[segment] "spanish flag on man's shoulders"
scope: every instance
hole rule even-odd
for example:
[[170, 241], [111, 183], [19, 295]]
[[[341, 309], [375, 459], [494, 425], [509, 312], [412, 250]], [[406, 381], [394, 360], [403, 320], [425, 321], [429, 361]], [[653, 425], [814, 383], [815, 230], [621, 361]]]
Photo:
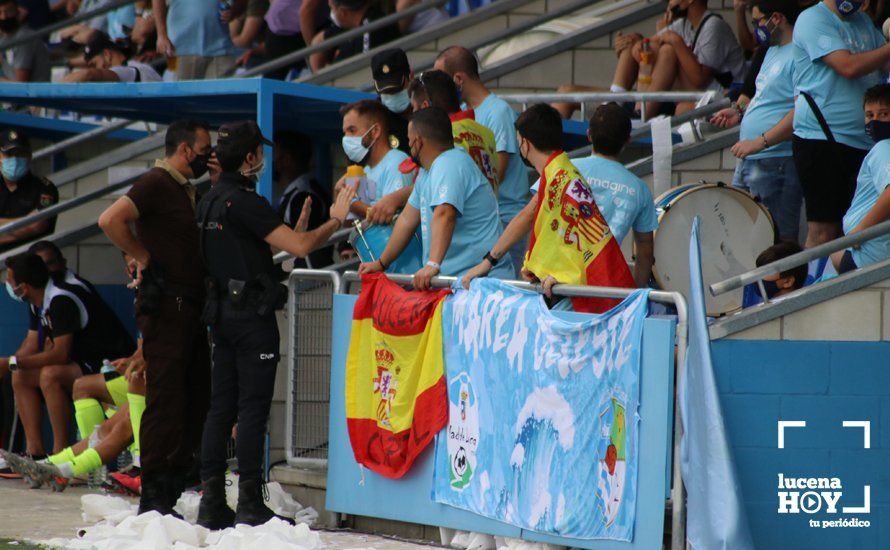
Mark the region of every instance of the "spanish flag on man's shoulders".
[[451, 292], [447, 289], [426, 292], [407, 291], [381, 274], [363, 275], [361, 293], [354, 308], [351, 338], [346, 367], [346, 412], [348, 433], [357, 462], [386, 477], [400, 478], [408, 471], [416, 458], [448, 421], [447, 389], [445, 382], [442, 337], [442, 301]]
[[[595, 201], [591, 188], [564, 151], [557, 151], [548, 160], [543, 172], [536, 197], [537, 210], [524, 267], [542, 280], [549, 275], [566, 284], [634, 288], [635, 283], [621, 251]], [[620, 301], [612, 299], [596, 298], [571, 298], [575, 311], [598, 313], [608, 310]]]

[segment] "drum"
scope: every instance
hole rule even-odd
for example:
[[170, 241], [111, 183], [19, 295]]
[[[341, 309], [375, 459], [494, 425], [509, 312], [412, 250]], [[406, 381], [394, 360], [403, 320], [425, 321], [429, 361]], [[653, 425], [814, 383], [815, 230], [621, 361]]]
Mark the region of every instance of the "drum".
[[[365, 227], [360, 222], [356, 221], [355, 226], [348, 237], [348, 241], [354, 249], [362, 262], [372, 262], [377, 260], [385, 248], [393, 231], [395, 219], [391, 225], [369, 225]], [[413, 274], [424, 266], [422, 243], [419, 233], [415, 232], [402, 254], [387, 268], [386, 273]]]
[[743, 288], [713, 297], [708, 289], [709, 285], [754, 269], [756, 257], [774, 243], [775, 231], [772, 219], [766, 208], [745, 191], [722, 184], [689, 184], [669, 190], [655, 201], [660, 225], [654, 235], [656, 262], [653, 268], [654, 278], [661, 289], [689, 294], [689, 241], [693, 219], [697, 214], [701, 219], [700, 234], [703, 282], [705, 286], [706, 311], [709, 316], [719, 316], [741, 309], [743, 302]]

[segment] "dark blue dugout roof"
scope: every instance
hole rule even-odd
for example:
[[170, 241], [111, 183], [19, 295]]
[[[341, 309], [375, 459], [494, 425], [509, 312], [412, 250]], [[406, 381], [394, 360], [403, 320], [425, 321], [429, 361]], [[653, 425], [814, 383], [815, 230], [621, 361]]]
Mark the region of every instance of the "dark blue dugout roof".
[[328, 140], [339, 140], [342, 134], [339, 110], [343, 104], [374, 96], [368, 93], [304, 84], [289, 83], [265, 79], [228, 79], [222, 80], [146, 83], [86, 83], [78, 84], [32, 83], [28, 84], [0, 83], [0, 101], [137, 120], [165, 123], [184, 117], [199, 118], [214, 126], [239, 119], [253, 119], [259, 122], [265, 117], [272, 116], [275, 130], [297, 130]]
[[[263, 117], [265, 109], [270, 106], [274, 129], [300, 131], [327, 141], [339, 140], [342, 135], [339, 108], [344, 104], [376, 96], [368, 93], [328, 87], [255, 78], [153, 83], [84, 83], [78, 84], [34, 83], [30, 84], [0, 83], [0, 101], [25, 104], [106, 116], [165, 123], [184, 117], [199, 118], [214, 126], [239, 119], [255, 119], [265, 128]], [[570, 149], [587, 145], [586, 135], [587, 123], [564, 120], [565, 148]]]

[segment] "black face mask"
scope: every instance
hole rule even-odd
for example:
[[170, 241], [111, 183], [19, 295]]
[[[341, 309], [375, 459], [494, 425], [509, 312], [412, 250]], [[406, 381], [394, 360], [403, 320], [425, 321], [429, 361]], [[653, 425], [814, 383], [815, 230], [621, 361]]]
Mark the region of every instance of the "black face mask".
[[885, 139], [890, 138], [890, 121], [886, 121], [872, 120], [865, 125], [866, 134], [876, 143]]
[[0, 19], [0, 31], [7, 33], [11, 33], [18, 29], [20, 24], [17, 18], [13, 17], [8, 19]]
[[209, 153], [201, 155], [198, 155], [188, 164], [193, 174], [193, 178], [196, 179], [204, 175], [208, 170], [208, 165], [211, 155]]
[[520, 144], [519, 151], [519, 155], [523, 162], [528, 168], [535, 169], [534, 165], [527, 159], [525, 155], [522, 154], [521, 142]]
[[682, 8], [678, 5], [670, 8], [672, 19], [675, 21], [679, 19], [685, 19], [688, 14], [688, 8]]
[[780, 288], [778, 286], [776, 281], [768, 281], [764, 280], [762, 281], [764, 289], [768, 298], [771, 299], [780, 292]]

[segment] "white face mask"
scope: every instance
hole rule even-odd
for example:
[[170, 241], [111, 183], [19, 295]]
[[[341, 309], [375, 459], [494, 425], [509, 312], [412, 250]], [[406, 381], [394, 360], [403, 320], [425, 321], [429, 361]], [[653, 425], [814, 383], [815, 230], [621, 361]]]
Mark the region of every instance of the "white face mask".
[[330, 19], [334, 24], [336, 26], [340, 28], [343, 28], [339, 19], [336, 14], [336, 11], [332, 9], [330, 12]]
[[365, 136], [367, 136], [376, 125], [372, 125], [362, 136], [344, 136], [342, 139], [342, 144], [344, 152], [350, 161], [359, 164], [363, 162], [376, 142], [376, 140], [366, 147], [363, 143]]
[[251, 179], [255, 182], [259, 180], [265, 168], [265, 159], [256, 165], [255, 165], [247, 170], [241, 172], [241, 175], [249, 179]]

